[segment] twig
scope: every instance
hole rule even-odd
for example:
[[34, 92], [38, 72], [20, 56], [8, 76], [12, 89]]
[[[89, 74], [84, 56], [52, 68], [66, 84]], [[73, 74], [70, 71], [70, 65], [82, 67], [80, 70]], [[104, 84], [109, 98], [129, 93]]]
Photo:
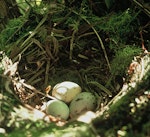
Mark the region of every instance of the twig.
[[32, 86], [20, 81], [19, 81], [22, 85], [35, 92], [36, 93], [40, 94], [51, 99], [55, 100], [57, 99], [49, 95], [43, 93], [38, 90]]
[[90, 25], [97, 37], [100, 43], [102, 49], [107, 63], [109, 70], [111, 70], [111, 69], [108, 57], [106, 52], [105, 47], [100, 36], [99, 35], [96, 30], [87, 19], [78, 14], [77, 12], [73, 11], [75, 14], [79, 15], [82, 19], [86, 21], [88, 25]]
[[[48, 15], [46, 14], [45, 17], [41, 20], [41, 22], [37, 25], [37, 27], [35, 28], [24, 42], [19, 46], [22, 47], [24, 52], [29, 46], [32, 45], [33, 41], [30, 42], [30, 40], [37, 32], [40, 27], [46, 20]], [[13, 61], [16, 61], [17, 58], [19, 57], [17, 56], [13, 59]], [[30, 42], [30, 43], [29, 42]], [[28, 43], [29, 43], [29, 44]], [[28, 45], [27, 45], [28, 44]], [[21, 52], [22, 53], [22, 52]]]
[[49, 74], [50, 65], [50, 61], [48, 59], [46, 66], [45, 75], [44, 88], [46, 87], [48, 83], [48, 79], [49, 75], [48, 72]]
[[72, 53], [73, 55], [72, 51], [73, 53], [74, 42], [76, 30], [74, 30], [72, 34], [72, 36], [70, 42], [70, 52], [69, 59], [72, 60]]
[[150, 13], [149, 9], [148, 9], [142, 4], [136, 0], [133, 0], [133, 2], [141, 8], [142, 8], [145, 13], [150, 17]]

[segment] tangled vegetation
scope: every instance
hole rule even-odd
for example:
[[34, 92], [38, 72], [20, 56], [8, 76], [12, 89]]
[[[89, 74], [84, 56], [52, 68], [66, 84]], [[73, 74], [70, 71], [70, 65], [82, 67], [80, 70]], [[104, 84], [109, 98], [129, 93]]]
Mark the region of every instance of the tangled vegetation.
[[[66, 123], [53, 118], [49, 118], [54, 122], [40, 120], [36, 121], [35, 116], [30, 110], [38, 109], [40, 114], [45, 115], [39, 109], [44, 101], [50, 100], [46, 95], [51, 95], [51, 90], [53, 86], [62, 81], [73, 81], [79, 84], [82, 88], [82, 90], [94, 93], [98, 98], [100, 102], [97, 111], [99, 114], [118, 94], [125, 83], [129, 84], [134, 81], [137, 74], [133, 74], [135, 67], [141, 65], [141, 61], [145, 55], [149, 54], [150, 47], [149, 34], [150, 24], [149, 20], [150, 12], [145, 5], [148, 2], [139, 3], [137, 0], [124, 2], [115, 0], [88, 0], [79, 1], [57, 0], [53, 1], [39, 0], [32, 1], [28, 0], [16, 0], [21, 16], [9, 20], [0, 34], [0, 58], [1, 62], [0, 66], [1, 88], [0, 98], [1, 112], [1, 117], [0, 121], [4, 126], [1, 127], [6, 129], [6, 134], [1, 134], [5, 136], [24, 136], [35, 136], [47, 136], [50, 132], [52, 137], [59, 136], [82, 136], [93, 137], [99, 134], [101, 136], [132, 136], [139, 133], [135, 127], [145, 121], [141, 117], [150, 112], [147, 109], [149, 105], [148, 98], [145, 99], [145, 91], [149, 91], [149, 83], [142, 83], [145, 87], [143, 92], [139, 86], [136, 90], [139, 91], [123, 104], [123, 99], [113, 108], [114, 112], [110, 110], [110, 117], [107, 119], [100, 117], [97, 122], [93, 122], [93, 124], [86, 124], [80, 123], [74, 120]], [[133, 100], [140, 94], [146, 101], [146, 106], [142, 107], [146, 110], [142, 114], [140, 110], [129, 118], [134, 124], [121, 122], [119, 119], [128, 119], [127, 117], [120, 116], [123, 112], [128, 116], [130, 107], [125, 104], [132, 104]], [[140, 126], [141, 136], [150, 135], [149, 131], [147, 130], [150, 126], [147, 122], [142, 128]], [[149, 73], [140, 69], [139, 73], [143, 72], [141, 77], [144, 78], [143, 73], [147, 76], [144, 81], [148, 81], [149, 77]], [[24, 119], [21, 111], [31, 115]], [[140, 114], [139, 120], [134, 121], [134, 117], [138, 118], [137, 114]], [[99, 125], [104, 123], [104, 127], [99, 129]], [[41, 134], [34, 131], [36, 130], [42, 130]], [[113, 122], [110, 127], [108, 122]], [[26, 108], [20, 106], [25, 104]], [[122, 110], [126, 107], [128, 110]], [[117, 114], [117, 118], [113, 119]], [[150, 121], [148, 117], [146, 121]], [[62, 127], [59, 127], [60, 122]], [[120, 122], [118, 125], [117, 120]], [[114, 134], [113, 130], [116, 130]]]

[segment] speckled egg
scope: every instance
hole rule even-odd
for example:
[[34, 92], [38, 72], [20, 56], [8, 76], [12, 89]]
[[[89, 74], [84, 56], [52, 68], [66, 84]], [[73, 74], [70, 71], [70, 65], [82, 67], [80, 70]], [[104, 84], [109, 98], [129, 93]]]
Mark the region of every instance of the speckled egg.
[[96, 109], [97, 105], [97, 100], [94, 94], [89, 92], [84, 92], [80, 93], [74, 98], [70, 104], [69, 108], [70, 110], [70, 116], [71, 118], [79, 115], [83, 113], [83, 112], [90, 111], [94, 111]]

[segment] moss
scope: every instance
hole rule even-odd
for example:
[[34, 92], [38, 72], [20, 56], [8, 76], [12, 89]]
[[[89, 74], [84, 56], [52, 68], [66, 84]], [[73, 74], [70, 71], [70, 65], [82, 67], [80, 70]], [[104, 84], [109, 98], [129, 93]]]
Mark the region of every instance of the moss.
[[[0, 37], [1, 50], [5, 49], [6, 48], [5, 46], [7, 42], [12, 43], [10, 42], [14, 42], [20, 37], [17, 37], [21, 34], [19, 33], [21, 32], [17, 31], [19, 27], [20, 28], [24, 23], [25, 19], [22, 17], [18, 17], [20, 18], [17, 18], [9, 20], [8, 24], [7, 24], [5, 29], [1, 32]], [[15, 34], [15, 38], [14, 36]], [[8, 41], [9, 40], [11, 41]]]
[[116, 52], [115, 56], [111, 63], [111, 71], [112, 75], [119, 75], [123, 76], [126, 72], [127, 69], [129, 65], [132, 61], [134, 58], [134, 56], [139, 55], [141, 53], [141, 49], [137, 47], [135, 47], [131, 45], [129, 46], [128, 44], [127, 46], [117, 51]]
[[13, 131], [8, 137], [23, 137], [30, 136], [28, 135], [35, 137], [33, 136], [44, 137], [67, 137], [65, 136], [70, 137], [94, 137], [96, 136], [94, 132], [93, 132], [91, 127], [87, 124], [82, 123], [78, 122], [74, 122], [74, 123], [69, 124], [62, 127], [59, 127], [57, 126], [53, 123], [51, 123], [44, 128], [39, 127], [39, 130], [37, 127], [35, 128], [32, 126], [29, 131], [29, 129], [25, 129], [25, 128]]

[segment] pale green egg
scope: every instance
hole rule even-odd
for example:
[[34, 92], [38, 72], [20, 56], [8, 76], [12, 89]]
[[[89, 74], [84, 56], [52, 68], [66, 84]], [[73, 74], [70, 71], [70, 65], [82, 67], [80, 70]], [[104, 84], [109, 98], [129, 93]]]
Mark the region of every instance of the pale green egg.
[[67, 120], [69, 116], [69, 107], [63, 102], [59, 100], [51, 100], [47, 102], [46, 111], [46, 113], [55, 117], [58, 117], [64, 120]]

